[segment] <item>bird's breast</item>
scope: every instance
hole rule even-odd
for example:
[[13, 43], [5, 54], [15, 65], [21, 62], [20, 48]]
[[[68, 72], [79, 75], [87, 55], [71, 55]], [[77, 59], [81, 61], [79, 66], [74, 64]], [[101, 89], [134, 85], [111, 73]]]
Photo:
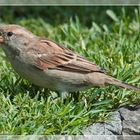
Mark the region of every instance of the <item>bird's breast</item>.
[[16, 72], [21, 76], [38, 86], [54, 90], [63, 91], [75, 91], [82, 90], [90, 86], [88, 82], [86, 80], [86, 76], [83, 74], [76, 73], [72, 72], [49, 69], [44, 70], [40, 70], [38, 69], [34, 66], [29, 65], [20, 61], [20, 59], [14, 59], [12, 63], [13, 66]]

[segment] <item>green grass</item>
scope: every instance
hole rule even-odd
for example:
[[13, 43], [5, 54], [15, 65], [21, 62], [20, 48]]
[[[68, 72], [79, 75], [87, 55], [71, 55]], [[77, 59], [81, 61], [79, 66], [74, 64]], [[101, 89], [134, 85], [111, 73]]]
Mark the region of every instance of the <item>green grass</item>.
[[[47, 13], [43, 13], [44, 7], [34, 7], [21, 7], [9, 8], [8, 10], [2, 6], [1, 22], [9, 23], [10, 22], [22, 25], [29, 29], [34, 33], [41, 36], [45, 36], [50, 39], [62, 44], [87, 58], [105, 69], [109, 75], [111, 75], [123, 81], [140, 87], [140, 40], [139, 36], [140, 32], [140, 9], [136, 7], [128, 7], [123, 8], [119, 7], [103, 7], [104, 13], [99, 11], [103, 8], [101, 7], [95, 7], [95, 13], [91, 13], [94, 7], [87, 8], [86, 14], [83, 12], [82, 7], [77, 8], [73, 19], [73, 14], [69, 13], [70, 8], [56, 7], [48, 7], [49, 14], [45, 17]], [[94, 122], [102, 122], [108, 119], [111, 112], [123, 106], [133, 104], [140, 104], [140, 93], [130, 90], [126, 90], [113, 86], [109, 86], [101, 88], [95, 88], [82, 92], [70, 94], [64, 103], [62, 100], [56, 102], [57, 93], [49, 90], [40, 88], [33, 85], [15, 73], [11, 66], [6, 59], [3, 51], [0, 51], [0, 134], [81, 134], [81, 130], [85, 127]], [[64, 13], [69, 14], [68, 18], [63, 18], [65, 15], [61, 14]], [[29, 16], [22, 16], [22, 13], [29, 13]], [[35, 14], [42, 12], [41, 16]], [[54, 16], [54, 18], [51, 17], [51, 12]], [[98, 18], [100, 13], [100, 21]], [[60, 16], [59, 16], [58, 11], [60, 12]], [[102, 16], [105, 20], [101, 19]], [[131, 8], [131, 12], [127, 12], [130, 10]]]

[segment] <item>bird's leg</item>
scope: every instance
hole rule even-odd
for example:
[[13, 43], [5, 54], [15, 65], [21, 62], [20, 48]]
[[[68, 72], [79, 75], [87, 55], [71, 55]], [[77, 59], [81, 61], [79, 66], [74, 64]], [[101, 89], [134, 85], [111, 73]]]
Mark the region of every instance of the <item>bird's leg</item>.
[[54, 99], [55, 103], [57, 102], [61, 102], [59, 101], [64, 102], [65, 102], [67, 98], [69, 95], [69, 93], [65, 91], [61, 92], [58, 92], [58, 96]]
[[73, 100], [75, 102], [79, 102], [82, 98], [82, 101], [87, 109], [87, 100], [85, 96], [83, 95], [82, 97], [81, 94], [79, 91], [75, 92], [69, 93], [65, 91], [62, 92], [58, 92], [58, 95], [54, 100], [55, 103], [61, 102], [65, 103], [70, 101]]
[[66, 99], [69, 95], [69, 93], [65, 91], [61, 92], [58, 93], [58, 94], [60, 98], [62, 101]]

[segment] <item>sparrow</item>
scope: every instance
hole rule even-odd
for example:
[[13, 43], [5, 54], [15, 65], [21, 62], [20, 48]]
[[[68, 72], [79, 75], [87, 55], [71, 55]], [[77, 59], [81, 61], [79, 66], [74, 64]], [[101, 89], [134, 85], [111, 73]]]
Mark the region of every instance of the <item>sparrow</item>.
[[97, 87], [101, 87], [107, 85], [113, 85], [128, 89], [140, 91], [140, 88], [130, 85], [112, 77], [106, 74], [103, 69], [98, 66], [92, 62], [89, 61], [85, 58], [75, 53], [69, 49], [62, 46], [50, 40], [41, 38], [41, 37], [35, 35], [31, 32], [24, 28], [18, 25], [11, 24], [9, 25], [0, 25], [0, 34], [1, 32], [0, 41], [1, 45], [5, 53], [16, 72], [20, 75], [34, 84], [44, 88], [47, 88], [51, 90], [55, 90], [61, 92], [74, 92], [82, 90], [85, 90], [89, 88]]

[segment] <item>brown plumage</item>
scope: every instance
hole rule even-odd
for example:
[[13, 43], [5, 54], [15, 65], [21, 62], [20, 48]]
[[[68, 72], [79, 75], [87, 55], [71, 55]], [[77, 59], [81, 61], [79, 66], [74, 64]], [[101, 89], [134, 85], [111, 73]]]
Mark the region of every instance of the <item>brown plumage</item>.
[[[61, 46], [54, 42], [46, 39], [42, 39], [34, 35], [22, 27], [15, 25], [7, 25], [0, 27], [0, 30], [4, 35], [1, 37], [0, 42], [5, 44], [4, 50], [10, 61], [17, 72], [21, 75], [35, 84], [43, 87], [61, 91], [73, 91], [82, 90], [96, 86], [103, 86], [109, 84], [140, 91], [140, 88], [124, 83], [123, 82], [105, 74], [103, 70], [98, 66], [77, 54], [70, 50], [66, 48]], [[12, 38], [12, 36], [8, 38], [6, 34], [8, 32], [12, 32], [16, 36]], [[19, 53], [13, 53], [17, 51]]]

